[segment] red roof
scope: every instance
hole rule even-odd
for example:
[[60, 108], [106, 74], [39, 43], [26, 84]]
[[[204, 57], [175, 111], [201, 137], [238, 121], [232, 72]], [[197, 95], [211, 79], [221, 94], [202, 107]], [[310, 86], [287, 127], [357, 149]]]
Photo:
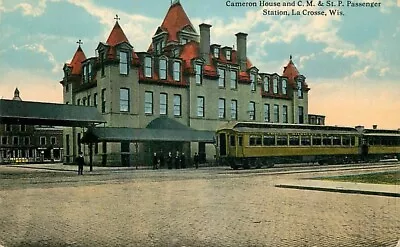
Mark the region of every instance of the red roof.
[[[284, 67], [283, 75], [281, 76], [287, 77], [290, 84], [294, 87], [296, 87], [297, 86], [295, 80], [296, 77], [300, 75], [299, 71], [297, 69], [292, 60], [292, 58], [290, 55], [290, 60], [287, 65], [287, 66]], [[309, 90], [308, 86], [304, 81], [302, 87]]]
[[86, 57], [81, 47], [82, 46], [78, 46], [78, 47], [72, 59], [70, 64], [67, 64], [72, 67], [71, 75], [80, 75], [81, 73], [82, 67], [81, 63], [85, 60], [86, 60]]
[[123, 31], [118, 22], [117, 20], [106, 42], [108, 45], [113, 46], [114, 46], [120, 43], [125, 42], [129, 43], [129, 41]]
[[187, 26], [191, 26], [193, 29], [193, 26], [185, 12], [182, 6], [182, 5], [178, 2], [172, 5], [171, 5], [166, 15], [162, 24], [161, 25], [161, 29], [165, 30], [168, 34], [167, 42], [172, 41], [178, 41], [178, 32], [185, 28]]

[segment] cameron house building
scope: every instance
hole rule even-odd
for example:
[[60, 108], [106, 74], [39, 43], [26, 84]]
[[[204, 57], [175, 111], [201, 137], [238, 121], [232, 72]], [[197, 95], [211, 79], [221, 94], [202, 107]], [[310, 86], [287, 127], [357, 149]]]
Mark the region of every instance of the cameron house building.
[[[212, 133], [221, 125], [231, 121], [257, 121], [279, 123], [296, 123], [300, 124], [308, 122], [308, 85], [293, 63], [291, 56], [282, 74], [260, 71], [247, 55], [247, 33], [236, 32], [236, 47], [232, 47], [211, 43], [210, 31], [212, 25], [201, 23], [196, 31], [179, 1], [175, 1], [170, 7], [162, 23], [149, 40], [150, 45], [147, 51], [137, 51], [133, 49], [134, 39], [129, 42], [117, 19], [105, 43], [99, 42], [94, 56], [87, 58], [80, 43], [71, 61], [63, 66], [64, 76], [62, 80], [64, 103], [96, 107], [102, 114], [107, 124], [95, 127], [91, 135], [95, 141], [91, 149], [94, 164], [105, 165], [130, 165], [136, 162], [147, 164], [154, 152], [164, 155], [184, 152], [187, 157], [192, 157], [196, 151], [203, 161], [214, 159], [216, 152]], [[81, 151], [88, 156], [90, 148], [82, 141], [86, 130], [78, 128], [69, 128], [64, 131], [64, 161], [68, 163]], [[180, 134], [185, 132], [189, 133], [185, 138]]]

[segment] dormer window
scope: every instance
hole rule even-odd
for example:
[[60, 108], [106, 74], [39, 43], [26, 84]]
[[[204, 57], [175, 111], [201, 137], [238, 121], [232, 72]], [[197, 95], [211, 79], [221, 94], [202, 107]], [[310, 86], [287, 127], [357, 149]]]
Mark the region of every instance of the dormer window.
[[161, 80], [163, 80], [167, 79], [167, 60], [165, 59], [161, 59], [159, 62], [159, 76]]
[[269, 79], [270, 78], [266, 77], [264, 79], [264, 90], [265, 92], [269, 92]]
[[82, 71], [83, 73], [82, 78], [83, 76], [83, 83], [87, 83], [90, 82], [91, 78], [92, 70], [92, 65], [90, 63], [86, 63], [88, 64], [83, 65]]
[[187, 43], [188, 43], [188, 39], [186, 38], [181, 38], [181, 44], [184, 45]]
[[175, 57], [179, 57], [179, 52], [180, 54], [179, 48], [177, 48], [173, 50], [173, 56]]
[[157, 42], [156, 45], [156, 54], [161, 54], [162, 50], [162, 42]]
[[273, 80], [273, 92], [274, 94], [278, 94], [278, 79], [275, 77]]
[[251, 86], [251, 91], [256, 91], [256, 74], [252, 73], [250, 74]]
[[287, 81], [288, 80], [284, 79], [282, 81], [282, 93], [283, 95], [287, 95]]
[[150, 57], [145, 57], [145, 64], [144, 69], [145, 77], [150, 78], [152, 77], [152, 58]]
[[298, 79], [297, 82], [298, 97], [300, 99], [304, 98], [303, 97], [302, 83], [301, 80]]
[[177, 61], [173, 63], [173, 77], [174, 81], [180, 81], [180, 62]]
[[224, 55], [226, 55], [226, 59], [229, 61], [231, 61], [231, 50], [226, 50], [226, 54]]
[[105, 72], [104, 61], [104, 52], [100, 52], [99, 54], [100, 60], [101, 72], [101, 76], [105, 76]]
[[120, 70], [120, 74], [123, 75], [127, 75], [128, 73], [128, 53], [126, 52], [121, 51], [120, 54], [120, 64], [119, 62]]
[[196, 85], [201, 85], [202, 83], [202, 65], [200, 64], [196, 64], [195, 67], [195, 73], [196, 73], [195, 75]]
[[214, 56], [215, 58], [219, 58], [219, 49], [220, 48], [216, 47], [214, 49]]

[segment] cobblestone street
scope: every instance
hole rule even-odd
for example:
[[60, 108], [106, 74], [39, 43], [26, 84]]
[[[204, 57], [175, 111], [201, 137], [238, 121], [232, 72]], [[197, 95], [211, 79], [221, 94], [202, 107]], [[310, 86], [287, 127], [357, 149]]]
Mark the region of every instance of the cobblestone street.
[[2, 189], [0, 191], [0, 244], [6, 247], [21, 246], [200, 246], [330, 246], [395, 247], [400, 237], [400, 198], [276, 188], [275, 185], [278, 181], [310, 176], [310, 174], [263, 175], [238, 172], [232, 173], [219, 173], [208, 169], [192, 170], [145, 170], [88, 174], [79, 177], [73, 172], [56, 172], [0, 167]]

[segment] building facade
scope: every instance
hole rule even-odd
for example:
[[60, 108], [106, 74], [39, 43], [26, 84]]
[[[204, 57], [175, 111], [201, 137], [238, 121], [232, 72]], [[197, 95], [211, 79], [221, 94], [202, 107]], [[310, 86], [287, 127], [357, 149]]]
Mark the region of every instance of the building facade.
[[[31, 163], [54, 162], [63, 162], [63, 132], [62, 128], [51, 127], [47, 126], [39, 126], [19, 124], [20, 125], [10, 124], [0, 124], [0, 163]], [[18, 89], [15, 89], [13, 100], [21, 100]]]
[[[63, 87], [64, 103], [91, 106], [96, 107], [103, 115], [107, 122], [106, 127], [135, 128], [146, 128], [153, 120], [162, 117], [171, 119], [196, 130], [205, 130], [214, 131], [221, 125], [230, 121], [258, 121], [280, 123], [308, 123], [308, 85], [293, 63], [291, 56], [282, 74], [265, 72], [253, 65], [247, 55], [247, 33], [236, 33], [236, 48], [211, 43], [210, 30], [212, 25], [204, 24], [199, 25], [199, 33], [191, 23], [179, 1], [175, 1], [170, 7], [163, 21], [154, 34], [147, 51], [135, 51], [123, 31], [117, 20], [106, 42], [100, 42], [96, 50], [96, 56], [87, 58], [80, 45], [69, 64], [65, 64], [64, 69]], [[94, 162], [106, 164], [117, 163], [122, 149], [122, 144], [117, 141], [113, 143], [99, 143], [94, 146]], [[87, 148], [79, 143], [84, 131], [76, 128], [64, 132], [65, 161], [70, 163], [80, 150], [88, 153]], [[177, 144], [174, 148], [192, 155], [198, 152], [208, 159], [213, 159], [216, 151], [214, 146], [199, 142]], [[156, 148], [150, 148], [142, 143], [131, 143], [123, 149], [129, 153], [135, 153], [137, 159], [145, 160]], [[105, 154], [109, 155], [104, 159]]]

